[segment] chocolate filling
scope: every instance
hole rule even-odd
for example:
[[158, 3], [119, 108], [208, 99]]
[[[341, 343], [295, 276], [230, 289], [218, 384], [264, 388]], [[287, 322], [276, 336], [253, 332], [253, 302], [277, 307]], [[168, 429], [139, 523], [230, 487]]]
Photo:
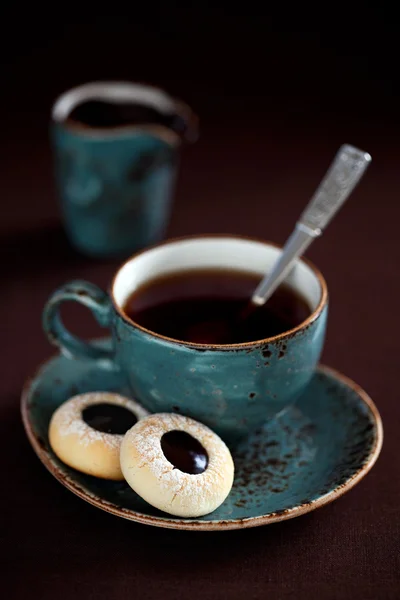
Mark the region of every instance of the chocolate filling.
[[137, 422], [136, 416], [128, 409], [118, 405], [104, 403], [89, 406], [82, 411], [82, 418], [88, 425], [94, 429], [105, 433], [116, 434], [123, 434]]
[[185, 431], [173, 430], [164, 434], [161, 439], [161, 447], [164, 454], [168, 461], [181, 471], [190, 474], [200, 474], [204, 472], [208, 465], [208, 453], [199, 441]]

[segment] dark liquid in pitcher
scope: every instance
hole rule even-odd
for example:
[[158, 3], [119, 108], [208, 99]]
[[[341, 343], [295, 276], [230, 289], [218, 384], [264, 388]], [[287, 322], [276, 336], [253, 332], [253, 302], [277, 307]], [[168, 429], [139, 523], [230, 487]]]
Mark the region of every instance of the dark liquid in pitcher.
[[108, 128], [131, 125], [143, 125], [158, 124], [169, 128], [179, 133], [183, 131], [185, 125], [183, 119], [177, 115], [173, 114], [164, 114], [151, 107], [131, 102], [109, 102], [95, 99], [85, 101], [74, 107], [68, 117], [68, 121], [89, 127], [98, 128]]
[[292, 329], [305, 320], [311, 314], [311, 308], [303, 297], [286, 285], [281, 285], [266, 304], [249, 313], [247, 309], [252, 294], [261, 278], [257, 275], [231, 270], [214, 269], [210, 270], [193, 270], [176, 273], [154, 279], [135, 291], [128, 299], [123, 308], [126, 315], [140, 325], [153, 332], [172, 338], [189, 342], [209, 344], [231, 344], [249, 342], [268, 338]]

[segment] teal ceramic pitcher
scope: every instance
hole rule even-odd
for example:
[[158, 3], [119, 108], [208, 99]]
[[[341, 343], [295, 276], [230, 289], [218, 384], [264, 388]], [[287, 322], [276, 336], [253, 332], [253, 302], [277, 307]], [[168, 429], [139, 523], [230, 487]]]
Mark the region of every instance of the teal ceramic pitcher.
[[56, 175], [63, 217], [67, 234], [72, 244], [84, 254], [99, 256], [125, 255], [161, 240], [168, 224], [177, 172], [179, 150], [183, 142], [193, 142], [197, 136], [197, 119], [189, 107], [161, 90], [150, 86], [125, 82], [93, 82], [67, 91], [54, 104], [52, 115], [52, 138], [54, 147]]

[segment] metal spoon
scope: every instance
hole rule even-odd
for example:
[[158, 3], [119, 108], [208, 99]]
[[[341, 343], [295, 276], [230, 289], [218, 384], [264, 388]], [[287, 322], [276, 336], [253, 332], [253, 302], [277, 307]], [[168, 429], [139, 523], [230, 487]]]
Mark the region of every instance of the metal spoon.
[[270, 273], [266, 274], [254, 292], [250, 302], [253, 308], [263, 305], [270, 297], [289, 272], [297, 258], [302, 255], [314, 240], [321, 235], [323, 230], [329, 223], [361, 179], [371, 160], [371, 155], [350, 145], [342, 145], [320, 185], [298, 221], [293, 232], [287, 241], [279, 258]]

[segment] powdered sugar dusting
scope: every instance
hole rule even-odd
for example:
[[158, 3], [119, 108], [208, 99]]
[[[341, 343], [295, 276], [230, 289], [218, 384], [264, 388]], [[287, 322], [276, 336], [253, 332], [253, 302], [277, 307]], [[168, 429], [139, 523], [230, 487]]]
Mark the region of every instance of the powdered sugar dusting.
[[106, 403], [121, 406], [131, 411], [139, 421], [149, 414], [140, 404], [135, 401], [115, 393], [103, 392], [92, 392], [75, 396], [70, 399], [59, 407], [53, 415], [52, 420], [54, 425], [57, 429], [60, 436], [68, 436], [73, 435], [78, 437], [80, 444], [86, 447], [94, 443], [99, 441], [111, 448], [119, 449], [124, 435], [120, 434], [112, 434], [99, 431], [89, 426], [82, 418], [82, 411], [89, 406]]
[[[145, 418], [126, 434], [124, 445], [132, 445], [139, 455], [139, 462], [127, 468], [140, 468], [147, 467], [158, 481], [161, 491], [166, 488], [173, 493], [171, 504], [173, 506], [175, 499], [179, 497], [180, 504], [189, 506], [193, 505], [193, 497], [197, 498], [200, 503], [202, 499], [208, 499], [215, 493], [216, 487], [220, 485], [221, 481], [226, 475], [227, 469], [232, 463], [230, 453], [224, 442], [206, 426], [182, 415], [162, 413]], [[196, 438], [206, 450], [209, 458], [208, 465], [203, 473], [194, 475], [181, 471], [168, 461], [161, 448], [161, 438], [167, 431], [182, 430]]]

